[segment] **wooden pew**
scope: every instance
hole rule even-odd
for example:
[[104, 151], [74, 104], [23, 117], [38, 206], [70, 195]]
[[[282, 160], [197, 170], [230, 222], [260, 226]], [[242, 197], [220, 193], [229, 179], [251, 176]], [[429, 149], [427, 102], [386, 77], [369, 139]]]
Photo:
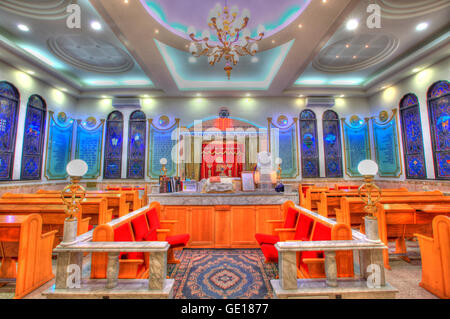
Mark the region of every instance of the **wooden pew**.
[[[340, 208], [341, 198], [344, 197], [359, 197], [359, 192], [354, 190], [344, 191], [333, 191], [323, 192], [320, 194], [320, 198], [318, 204], [317, 203], [318, 209], [318, 213], [323, 216], [329, 218], [335, 218], [335, 214], [334, 210], [337, 208]], [[400, 193], [405, 194], [407, 197], [409, 193], [406, 188], [399, 188], [397, 189], [382, 189], [381, 191], [382, 197], [385, 193], [388, 197], [389, 194], [396, 195]]]
[[[127, 196], [127, 202], [128, 200], [131, 204], [130, 208], [131, 206], [132, 210], [137, 210], [142, 207], [146, 206], [148, 202], [148, 192], [147, 185], [143, 186], [144, 187], [138, 186], [116, 186], [118, 187], [106, 185], [106, 191], [109, 192], [119, 192], [117, 191], [123, 192], [128, 195]], [[140, 198], [139, 194], [142, 190], [142, 198]]]
[[[110, 199], [99, 196], [87, 196], [81, 203], [84, 217], [91, 217], [90, 225], [93, 226], [104, 224], [112, 220], [114, 209], [118, 210], [118, 199]], [[25, 200], [34, 200], [45, 199], [47, 203], [63, 203], [61, 199], [61, 193], [57, 191], [54, 193], [32, 194], [24, 194], [6, 193], [2, 195], [1, 199], [13, 201], [19, 203]], [[122, 207], [123, 214], [126, 214], [126, 207]], [[110, 209], [109, 205], [111, 200], [114, 203]], [[121, 204], [127, 206], [123, 203]]]
[[[66, 205], [62, 204], [62, 199], [58, 202], [53, 199], [39, 199], [41, 200], [31, 199], [23, 200], [0, 199], [0, 216], [5, 215], [28, 215], [34, 213], [39, 214], [42, 218], [43, 231], [48, 232], [48, 231], [57, 230], [58, 234], [54, 243], [55, 248], [63, 238], [64, 221], [67, 217], [66, 212]], [[77, 216], [78, 224], [77, 234], [80, 235], [88, 231], [90, 219], [90, 217], [84, 219], [82, 208], [80, 205]]]
[[[450, 196], [439, 195], [438, 191], [436, 192], [408, 192], [407, 195], [402, 193], [398, 196], [390, 195], [381, 197], [380, 203], [385, 204], [401, 204], [420, 205], [446, 203], [450, 203]], [[367, 214], [364, 211], [364, 205], [365, 205], [361, 199], [357, 197], [341, 197], [341, 204], [339, 209], [335, 209], [337, 221], [353, 226], [358, 226], [364, 223], [362, 218]]]
[[320, 199], [320, 193], [329, 191], [329, 187], [321, 187], [319, 188], [310, 188], [306, 189], [306, 194], [302, 204], [300, 206], [312, 211], [317, 211], [318, 209], [318, 203]]
[[15, 294], [14, 299], [19, 299], [23, 297], [44, 284], [54, 278], [52, 271], [52, 251], [56, 230], [48, 232], [43, 234], [42, 229], [43, 220], [41, 216], [37, 214], [31, 214], [27, 215], [4, 215], [0, 216], [0, 257], [1, 261], [0, 274], [0, 287], [5, 283], [15, 279]]
[[450, 217], [441, 215], [434, 217], [432, 224], [432, 237], [419, 233], [414, 234], [418, 238], [422, 259], [422, 279], [419, 285], [434, 294], [440, 298], [450, 299]]
[[[111, 194], [103, 193], [99, 193], [96, 191], [87, 191], [86, 195], [86, 199], [94, 199], [96, 198], [101, 199], [103, 198], [107, 201], [104, 209], [102, 206], [102, 213], [106, 207], [107, 211], [108, 210], [112, 209], [112, 214], [107, 213], [107, 219], [102, 219], [103, 223], [99, 221], [96, 225], [99, 224], [103, 224], [111, 221], [113, 217], [117, 218], [126, 215], [129, 211], [129, 205], [126, 201], [125, 195], [118, 193]], [[61, 196], [61, 191], [45, 190], [39, 190], [35, 195], [44, 195], [50, 197], [55, 197]], [[90, 209], [88, 213], [91, 213]]]

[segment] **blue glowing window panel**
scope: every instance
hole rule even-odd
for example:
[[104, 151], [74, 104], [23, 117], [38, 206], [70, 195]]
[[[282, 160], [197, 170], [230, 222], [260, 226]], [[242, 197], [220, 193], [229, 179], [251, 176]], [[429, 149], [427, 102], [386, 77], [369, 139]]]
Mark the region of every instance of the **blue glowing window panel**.
[[323, 115], [323, 136], [324, 142], [325, 164], [326, 177], [343, 177], [342, 162], [342, 158], [341, 135], [340, 130], [339, 119], [337, 113], [331, 110], [327, 110]]
[[74, 124], [73, 126], [73, 120], [68, 121], [69, 125], [63, 126], [54, 119], [53, 112], [49, 112], [49, 123], [47, 143], [46, 170], [46, 177], [50, 180], [56, 180], [65, 179], [69, 176], [66, 171], [66, 167], [72, 157], [72, 141]]
[[430, 88], [428, 96], [428, 108], [432, 143], [435, 169], [435, 175], [436, 179], [450, 179], [450, 108], [449, 104], [450, 94], [449, 85], [448, 81], [441, 81], [436, 83]]
[[314, 112], [310, 110], [303, 110], [300, 115], [300, 129], [301, 147], [302, 169], [302, 177], [307, 178], [313, 178], [320, 177], [319, 168], [319, 156], [318, 152], [317, 129], [317, 124], [316, 117]]
[[360, 177], [361, 175], [358, 171], [357, 167], [362, 160], [371, 159], [370, 143], [369, 134], [369, 130], [367, 120], [365, 121], [362, 120], [354, 124], [349, 124], [345, 122], [345, 119], [342, 119], [342, 123], [344, 138], [345, 162], [345, 171], [348, 176], [353, 177]]
[[405, 166], [405, 170], [406, 178], [411, 179], [423, 179], [427, 177], [426, 170], [423, 142], [421, 119], [419, 103], [415, 94], [408, 94], [400, 101], [400, 119], [403, 142], [403, 147]]
[[177, 164], [172, 159], [172, 151], [176, 145], [176, 140], [172, 140], [172, 133], [178, 129], [178, 122], [170, 128], [166, 129], [162, 129], [155, 126], [150, 119], [149, 128], [149, 141], [148, 168], [147, 173], [150, 178], [158, 179], [161, 174], [161, 169], [160, 158], [166, 158], [167, 162], [166, 167], [167, 171], [166, 175], [171, 176], [175, 175], [177, 171]]
[[97, 127], [93, 129], [89, 129], [83, 126], [81, 120], [78, 121], [77, 130], [76, 141], [75, 158], [83, 160], [87, 163], [88, 167], [88, 172], [82, 177], [85, 179], [95, 179], [100, 176], [101, 172], [101, 162], [102, 146], [103, 138], [104, 120], [101, 120], [101, 124]]
[[399, 153], [398, 134], [396, 118], [396, 110], [394, 110], [392, 117], [388, 120], [384, 122], [379, 122], [374, 118], [372, 119], [373, 135], [375, 154], [377, 163], [379, 167], [378, 173], [380, 177], [399, 177], [402, 171], [400, 157]]
[[2, 81], [4, 82], [0, 82], [0, 180], [12, 180], [15, 144], [16, 140], [19, 99], [19, 92], [12, 84]]
[[145, 114], [141, 111], [134, 111], [130, 116], [129, 126], [128, 149], [127, 177], [131, 179], [145, 179], [145, 163], [146, 141], [146, 118]]
[[46, 112], [46, 104], [43, 98], [37, 95], [32, 95], [29, 99], [27, 106], [26, 118], [25, 120], [24, 133], [22, 157], [21, 174], [21, 180], [41, 180], [42, 170], [42, 162], [44, 143]]
[[106, 134], [105, 148], [104, 171], [104, 179], [120, 179], [121, 175], [123, 138], [123, 117], [122, 113], [118, 111], [113, 111], [108, 117], [107, 121]]

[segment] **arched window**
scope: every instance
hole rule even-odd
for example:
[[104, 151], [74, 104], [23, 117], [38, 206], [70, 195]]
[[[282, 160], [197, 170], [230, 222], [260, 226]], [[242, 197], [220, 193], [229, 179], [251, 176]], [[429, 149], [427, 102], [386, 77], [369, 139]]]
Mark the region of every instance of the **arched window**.
[[19, 104], [20, 96], [18, 91], [12, 84], [2, 81], [4, 82], [0, 82], [0, 180], [12, 180], [15, 147], [18, 115], [19, 109]]
[[120, 179], [121, 177], [122, 156], [123, 136], [123, 116], [121, 112], [117, 111], [112, 111], [114, 112], [110, 113], [107, 119], [106, 134], [104, 162], [104, 179]]
[[21, 179], [26, 180], [41, 180], [43, 150], [46, 118], [46, 112], [47, 108], [44, 99], [38, 95], [32, 95], [28, 101], [25, 121], [21, 168]]
[[415, 94], [407, 94], [402, 99], [399, 106], [400, 110], [400, 117], [403, 145], [403, 149], [405, 165], [405, 170], [406, 178], [415, 179], [421, 179], [426, 178], [426, 167], [424, 154], [422, 130], [420, 111], [418, 99]]
[[323, 137], [324, 145], [325, 163], [326, 177], [343, 177], [342, 162], [342, 153], [341, 140], [339, 119], [337, 113], [331, 110], [328, 110], [324, 112], [322, 121], [323, 125]]
[[319, 177], [319, 159], [317, 141], [317, 128], [316, 117], [315, 113], [311, 110], [305, 110], [300, 113], [300, 124], [301, 146], [302, 168], [302, 178], [312, 178]]
[[146, 141], [146, 114], [139, 110], [134, 112], [130, 115], [129, 124], [128, 153], [127, 172], [127, 178], [134, 179], [145, 179], [145, 163]]
[[431, 86], [428, 92], [428, 108], [430, 128], [434, 159], [435, 175], [436, 179], [450, 179], [450, 109], [449, 102], [450, 96], [449, 81], [439, 81]]

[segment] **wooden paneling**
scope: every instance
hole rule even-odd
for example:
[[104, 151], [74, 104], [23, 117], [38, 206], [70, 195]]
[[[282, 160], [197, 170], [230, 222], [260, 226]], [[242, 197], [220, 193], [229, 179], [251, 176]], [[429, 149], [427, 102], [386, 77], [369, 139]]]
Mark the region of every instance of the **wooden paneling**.
[[271, 225], [266, 220], [279, 220], [283, 219], [281, 205], [247, 206], [233, 206], [227, 205], [225, 206], [164, 206], [161, 210], [161, 219], [172, 220], [178, 220], [173, 229], [172, 235], [187, 233], [190, 234], [190, 240], [187, 247], [198, 248], [258, 248], [255, 238], [255, 233], [272, 233]]
[[177, 220], [178, 222], [173, 225], [172, 235], [189, 233], [189, 220], [190, 208], [187, 206], [165, 206], [162, 211], [162, 219], [167, 220]]
[[202, 248], [214, 247], [214, 218], [215, 212], [214, 207], [206, 206], [190, 206], [190, 222], [189, 220], [190, 227], [190, 234], [191, 238], [189, 244], [190, 247], [204, 247]]
[[256, 227], [255, 210], [256, 212], [255, 206], [233, 206], [231, 209], [231, 243], [232, 247], [243, 247], [247, 246], [256, 247], [257, 243], [255, 239]]

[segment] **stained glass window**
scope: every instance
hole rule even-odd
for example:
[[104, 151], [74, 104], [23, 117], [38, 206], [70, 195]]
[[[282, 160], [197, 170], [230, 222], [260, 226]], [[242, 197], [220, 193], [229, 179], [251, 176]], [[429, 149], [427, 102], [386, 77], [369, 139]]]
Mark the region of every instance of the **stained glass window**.
[[435, 174], [436, 179], [450, 179], [450, 109], [449, 102], [450, 96], [449, 81], [439, 81], [430, 87], [428, 91], [428, 107], [430, 126], [432, 144], [433, 150]]
[[421, 179], [426, 178], [426, 169], [423, 144], [422, 128], [419, 103], [415, 94], [407, 94], [400, 102], [400, 118], [402, 134], [406, 178], [413, 179]]
[[135, 111], [130, 115], [129, 124], [128, 152], [127, 174], [127, 178], [134, 179], [145, 179], [145, 163], [146, 141], [146, 115], [141, 111]]
[[300, 124], [301, 146], [302, 170], [302, 174], [303, 178], [312, 178], [319, 177], [319, 160], [317, 138], [317, 128], [316, 117], [315, 113], [311, 110], [305, 110], [300, 113]]
[[107, 119], [106, 134], [105, 144], [104, 177], [106, 179], [120, 179], [121, 177], [122, 156], [123, 136], [123, 116], [121, 112], [117, 111], [112, 111], [114, 112], [110, 113]]
[[324, 145], [325, 165], [326, 177], [343, 177], [342, 162], [342, 154], [341, 139], [339, 119], [337, 113], [331, 110], [324, 111], [322, 122], [323, 122], [323, 137]]
[[14, 156], [16, 137], [17, 123], [19, 107], [19, 100], [20, 98], [18, 90], [11, 84], [3, 81], [4, 82], [0, 82], [0, 180], [12, 180]]
[[46, 104], [43, 98], [38, 95], [32, 95], [28, 101], [25, 121], [21, 169], [21, 179], [26, 180], [41, 180], [43, 150], [46, 118]]

